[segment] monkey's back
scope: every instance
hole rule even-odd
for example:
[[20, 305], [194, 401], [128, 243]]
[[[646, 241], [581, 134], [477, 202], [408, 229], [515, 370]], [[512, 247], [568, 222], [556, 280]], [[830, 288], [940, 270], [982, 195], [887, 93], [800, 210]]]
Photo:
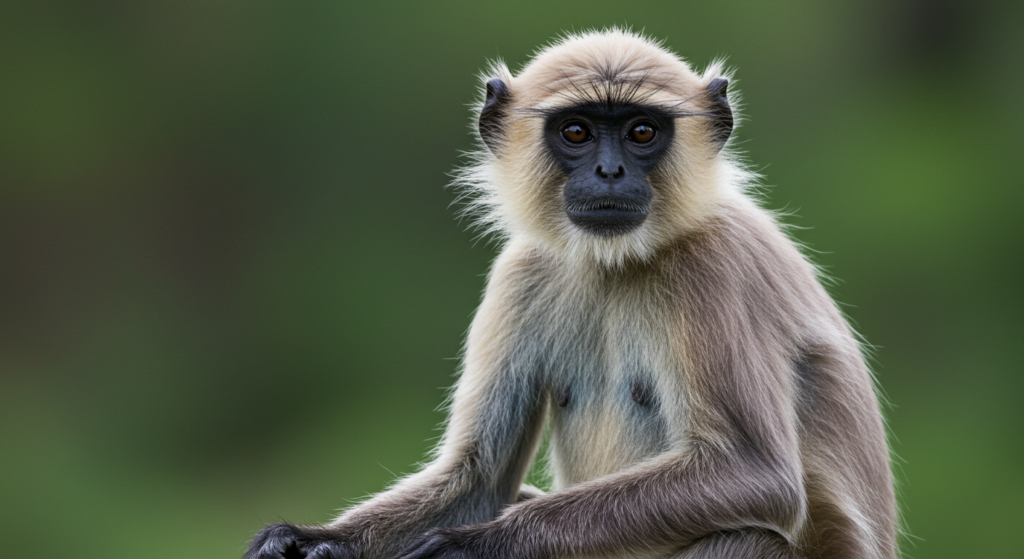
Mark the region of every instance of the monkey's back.
[[816, 271], [768, 213], [745, 200], [728, 213], [721, 234], [733, 229], [737, 245], [741, 239], [756, 240], [739, 258], [760, 263], [742, 266], [755, 271], [747, 287], [755, 298], [774, 301], [766, 305], [751, 305], [761, 313], [758, 317], [781, 336], [763, 349], [778, 351], [790, 361], [785, 380], [796, 404], [799, 445], [808, 503], [807, 520], [801, 532], [801, 548], [808, 558], [896, 557], [896, 506], [885, 429], [873, 380], [851, 328], [821, 284]]

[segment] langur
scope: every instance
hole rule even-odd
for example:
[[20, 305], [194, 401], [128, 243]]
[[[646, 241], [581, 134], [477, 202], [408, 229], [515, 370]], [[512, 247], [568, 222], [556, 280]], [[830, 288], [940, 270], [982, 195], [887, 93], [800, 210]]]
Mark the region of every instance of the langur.
[[[431, 463], [323, 526], [272, 525], [257, 534], [246, 559], [538, 559], [599, 557], [705, 559], [823, 558], [893, 559], [896, 555], [896, 509], [885, 431], [871, 376], [853, 333], [818, 279], [815, 268], [746, 189], [752, 179], [727, 146], [735, 124], [727, 76], [717, 63], [700, 73], [653, 41], [628, 31], [614, 30], [571, 35], [543, 50], [516, 76], [500, 63], [490, 67], [479, 112], [480, 153], [457, 181], [470, 192], [470, 206], [484, 226], [501, 237], [503, 248], [489, 275], [485, 295], [470, 329], [444, 435]], [[554, 491], [546, 493], [521, 484], [548, 424]]]

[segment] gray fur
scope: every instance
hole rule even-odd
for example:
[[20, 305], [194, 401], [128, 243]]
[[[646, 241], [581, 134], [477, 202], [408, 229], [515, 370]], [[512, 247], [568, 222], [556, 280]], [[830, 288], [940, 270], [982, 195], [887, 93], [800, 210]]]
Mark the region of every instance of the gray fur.
[[[807, 262], [771, 216], [744, 194], [745, 172], [721, 149], [722, 133], [699, 119], [715, 109], [702, 91], [724, 79], [716, 65], [700, 76], [664, 49], [639, 36], [614, 30], [569, 37], [543, 52], [517, 76], [496, 65], [494, 78], [509, 86], [500, 113], [487, 124], [502, 135], [461, 180], [474, 189], [483, 220], [502, 228], [508, 239], [490, 275], [485, 296], [468, 336], [462, 374], [452, 398], [450, 420], [434, 460], [420, 471], [322, 527], [273, 526], [256, 537], [247, 558], [280, 558], [289, 544], [300, 555], [327, 548], [322, 557], [429, 559], [433, 557], [527, 558], [572, 557], [892, 559], [896, 556], [896, 514], [885, 434], [871, 378], [853, 334]], [[560, 178], [543, 149], [536, 114], [570, 106], [581, 93], [578, 84], [593, 84], [584, 92], [621, 103], [623, 97], [679, 107], [673, 147], [651, 178], [655, 191], [650, 217], [637, 230], [611, 238], [584, 234], [569, 224], [559, 203]], [[549, 417], [555, 490], [547, 494], [520, 485]]]

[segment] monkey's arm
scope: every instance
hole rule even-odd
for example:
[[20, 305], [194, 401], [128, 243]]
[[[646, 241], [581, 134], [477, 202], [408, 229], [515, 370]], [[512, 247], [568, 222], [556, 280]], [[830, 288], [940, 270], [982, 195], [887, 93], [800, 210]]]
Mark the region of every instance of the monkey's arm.
[[[685, 453], [669, 453], [633, 468], [521, 503], [506, 510], [497, 520], [480, 525], [436, 530], [427, 533], [402, 559], [425, 559], [434, 557], [543, 558], [624, 554], [667, 553], [684, 548], [709, 535], [721, 532], [750, 530], [767, 531], [784, 540], [793, 536], [804, 513], [805, 499], [799, 464], [789, 452], [780, 453], [764, 448], [763, 441], [738, 439], [723, 447], [719, 442], [696, 440]], [[736, 432], [741, 438], [750, 434], [743, 426]]]
[[253, 541], [244, 559], [290, 559], [297, 556], [312, 559], [390, 559], [409, 546], [412, 540], [431, 528], [475, 524], [494, 520], [503, 508], [518, 501], [538, 499], [541, 493], [533, 488], [520, 486], [538, 443], [546, 407], [540, 376], [534, 370], [519, 370], [502, 350], [509, 344], [498, 336], [507, 330], [508, 312], [493, 310], [503, 302], [492, 296], [486, 297], [470, 331], [464, 371], [454, 391], [449, 421], [436, 458], [421, 471], [402, 480], [392, 488], [345, 512], [333, 523], [322, 526], [295, 526], [284, 524], [267, 527]]
[[[412, 540], [430, 528], [476, 524], [493, 520], [505, 506], [518, 501], [539, 499], [540, 492], [520, 484], [535, 450], [543, 417], [543, 402], [539, 387], [521, 386], [502, 387], [499, 383], [490, 382], [480, 387], [483, 392], [471, 418], [458, 412], [454, 413], [438, 458], [423, 470], [401, 481], [397, 485], [348, 511], [331, 524], [323, 526], [295, 526], [284, 524], [267, 527], [254, 540], [244, 559], [288, 559], [305, 556], [309, 559], [390, 558], [409, 546]], [[460, 395], [456, 394], [454, 407], [465, 411], [467, 406], [460, 406]]]

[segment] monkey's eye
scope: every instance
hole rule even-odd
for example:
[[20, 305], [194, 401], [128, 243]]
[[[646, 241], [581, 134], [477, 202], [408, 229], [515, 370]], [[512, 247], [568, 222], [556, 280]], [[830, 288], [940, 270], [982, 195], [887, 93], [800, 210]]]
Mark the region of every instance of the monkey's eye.
[[568, 142], [572, 144], [581, 144], [591, 139], [591, 133], [587, 127], [579, 123], [572, 123], [563, 127], [561, 131], [561, 136]]
[[641, 123], [633, 126], [628, 133], [628, 138], [634, 142], [641, 144], [646, 144], [653, 140], [656, 134], [656, 130], [650, 125], [646, 123]]

